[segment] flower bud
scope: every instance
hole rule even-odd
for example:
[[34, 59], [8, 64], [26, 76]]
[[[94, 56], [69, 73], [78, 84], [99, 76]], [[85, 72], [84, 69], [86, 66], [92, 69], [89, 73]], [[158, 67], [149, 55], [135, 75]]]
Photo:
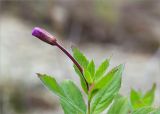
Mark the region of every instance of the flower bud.
[[57, 44], [56, 43], [56, 38], [49, 33], [45, 30], [41, 28], [37, 27], [35, 27], [32, 31], [32, 35], [47, 43], [53, 45]]

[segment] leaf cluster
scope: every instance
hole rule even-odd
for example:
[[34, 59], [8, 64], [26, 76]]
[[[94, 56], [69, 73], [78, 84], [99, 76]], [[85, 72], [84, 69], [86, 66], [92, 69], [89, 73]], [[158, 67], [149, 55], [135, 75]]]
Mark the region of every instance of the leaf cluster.
[[46, 75], [47, 74], [38, 74], [39, 77], [43, 84], [58, 96], [59, 96], [60, 102], [65, 114], [100, 114], [106, 110], [107, 109], [108, 109], [107, 114], [160, 114], [160, 109], [155, 109], [152, 105], [154, 100], [154, 96], [156, 85], [154, 84], [152, 88], [144, 94], [140, 92], [133, 89], [131, 90], [130, 97], [129, 99], [118, 94], [121, 86], [122, 74], [124, 67], [122, 64], [115, 67], [108, 71], [108, 68], [110, 63], [110, 59], [105, 59], [96, 69], [96, 66], [93, 60], [89, 61], [82, 52], [80, 52], [77, 48], [73, 48], [72, 50], [74, 59], [79, 63], [83, 70], [83, 72], [81, 72], [79, 68], [74, 64], [73, 67], [75, 71], [79, 77], [80, 78], [81, 86], [85, 94], [87, 99], [87, 104], [82, 93], [75, 83], [73, 81], [69, 80], [65, 80], [61, 83], [57, 83], [57, 82], [54, 77]]

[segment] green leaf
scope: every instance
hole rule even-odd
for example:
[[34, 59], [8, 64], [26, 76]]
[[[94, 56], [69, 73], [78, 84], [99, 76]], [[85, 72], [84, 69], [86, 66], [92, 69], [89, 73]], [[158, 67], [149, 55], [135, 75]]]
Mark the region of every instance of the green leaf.
[[103, 75], [106, 71], [109, 66], [109, 60], [107, 59], [104, 61], [103, 61], [96, 71], [94, 78], [95, 82], [96, 81], [102, 78]]
[[133, 109], [141, 108], [147, 106], [151, 106], [152, 105], [154, 100], [154, 96], [156, 85], [154, 84], [152, 88], [150, 88], [152, 89], [147, 92], [145, 93], [147, 94], [143, 95], [139, 92], [134, 90], [134, 89], [131, 90], [130, 97], [131, 102]]
[[89, 63], [89, 62], [85, 56], [76, 48], [72, 48], [73, 54], [73, 56], [76, 60], [83, 68], [87, 68], [87, 67]]
[[75, 71], [78, 75], [80, 78], [81, 86], [86, 94], [88, 93], [87, 86], [82, 74], [79, 70], [76, 65], [73, 65]]
[[109, 110], [107, 114], [128, 114], [131, 110], [130, 104], [127, 98], [123, 97], [121, 97], [116, 99], [115, 99], [114, 103], [112, 105]]
[[99, 90], [92, 99], [91, 104], [91, 114], [99, 114], [107, 108], [112, 101], [115, 96], [117, 95], [121, 85], [121, 77], [123, 69], [123, 65], [119, 65], [122, 67], [119, 67], [118, 72], [113, 76], [112, 80], [109, 81], [109, 83]]
[[[69, 104], [62, 101], [61, 104], [64, 110], [64, 111], [69, 112], [68, 110], [73, 110], [73, 112], [77, 112], [74, 114], [85, 114], [86, 112], [86, 106], [84, 100], [80, 91], [76, 85], [71, 81], [69, 80], [64, 81], [61, 85], [61, 86], [65, 94], [66, 98], [70, 100], [75, 106], [74, 105], [73, 108], [69, 108], [67, 107], [73, 107], [70, 105], [67, 105]], [[76, 107], [80, 110], [74, 109]]]
[[80, 114], [79, 111], [77, 112], [78, 111], [73, 108], [75, 107], [70, 106], [70, 104], [66, 102], [61, 99], [60, 98], [60, 103], [63, 109], [64, 113], [65, 114], [78, 114], [79, 113]]
[[147, 91], [143, 98], [143, 101], [146, 105], [151, 106], [153, 104], [155, 91], [156, 87], [156, 84], [154, 84], [151, 89], [150, 91], [149, 89], [148, 93]]
[[62, 90], [61, 89], [61, 88], [54, 78], [45, 74], [37, 74], [40, 79], [46, 87], [59, 96], [62, 96], [60, 97], [64, 96], [64, 94]]
[[95, 74], [95, 65], [93, 59], [88, 65], [87, 69], [90, 73], [92, 78], [92, 80]]
[[130, 95], [130, 99], [133, 109], [136, 109], [144, 106], [144, 104], [142, 100], [142, 94], [141, 96], [140, 92], [138, 92], [133, 89], [131, 89]]
[[84, 69], [84, 76], [88, 83], [91, 84], [93, 81], [92, 77], [90, 73], [87, 69]]
[[91, 100], [92, 98], [98, 91], [98, 90], [102, 88], [106, 85], [113, 79], [114, 75], [119, 75], [117, 74], [118, 70], [119, 69], [120, 69], [122, 65], [120, 65], [114, 68], [108, 73], [105, 75], [107, 76], [105, 76], [100, 80], [97, 82], [95, 82], [94, 87], [91, 92], [89, 97], [90, 97]]
[[151, 114], [151, 113], [154, 109], [151, 107], [146, 106], [146, 107], [139, 108], [135, 110], [132, 114]]
[[[123, 65], [120, 65], [114, 68], [102, 78], [102, 79], [95, 83], [95, 89], [99, 89], [104, 87], [106, 85], [112, 80], [115, 75], [120, 75], [122, 74], [123, 69]], [[119, 71], [119, 74], [118, 73]]]
[[[85, 56], [76, 48], [72, 48], [73, 54], [73, 56], [76, 60], [81, 66], [84, 70], [85, 67], [86, 69], [87, 67], [89, 63], [89, 62]], [[73, 65], [76, 72], [79, 76], [80, 77], [81, 85], [86, 94], [88, 94], [88, 92], [86, 82], [83, 75], [79, 70], [77, 67], [78, 66]]]
[[[38, 75], [40, 79], [46, 87], [56, 94], [57, 95], [59, 96], [63, 106], [67, 104], [68, 106], [73, 107], [71, 108], [78, 112], [77, 114], [85, 114], [86, 112], [86, 107], [80, 91], [79, 90], [71, 81], [64, 82], [61, 86], [58, 84], [54, 78], [44, 74], [45, 75], [39, 74]], [[65, 108], [64, 110], [66, 110]]]

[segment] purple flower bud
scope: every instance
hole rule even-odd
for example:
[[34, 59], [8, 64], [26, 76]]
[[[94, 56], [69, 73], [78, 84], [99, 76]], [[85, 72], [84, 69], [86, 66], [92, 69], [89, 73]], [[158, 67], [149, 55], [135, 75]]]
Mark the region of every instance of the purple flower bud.
[[56, 38], [49, 33], [45, 30], [41, 28], [37, 27], [35, 27], [32, 31], [32, 35], [47, 43], [52, 45], [56, 45], [57, 41], [56, 43]]

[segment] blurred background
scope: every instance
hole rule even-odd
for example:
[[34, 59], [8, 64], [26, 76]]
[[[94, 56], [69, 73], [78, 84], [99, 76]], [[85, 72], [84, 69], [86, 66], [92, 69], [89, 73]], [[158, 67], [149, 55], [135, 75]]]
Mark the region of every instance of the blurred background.
[[154, 105], [157, 107], [160, 106], [160, 0], [0, 0], [0, 114], [64, 114], [59, 106], [58, 98], [45, 88], [37, 77], [35, 73], [44, 73], [52, 75], [60, 82], [65, 79], [70, 79], [75, 80], [79, 85], [78, 77], [74, 72], [71, 61], [60, 51], [55, 47], [53, 47], [37, 39], [31, 35], [32, 28], [36, 26], [42, 27], [56, 36], [59, 42], [71, 52], [71, 46], [73, 45], [77, 47], [91, 59], [93, 58], [96, 62], [97, 67], [105, 58], [112, 57], [110, 68], [121, 63], [125, 63], [125, 70], [123, 74], [123, 78], [122, 87], [120, 91], [121, 94], [128, 96], [131, 88], [140, 89], [144, 92], [149, 89], [150, 89], [153, 83], [157, 84], [156, 96]]

